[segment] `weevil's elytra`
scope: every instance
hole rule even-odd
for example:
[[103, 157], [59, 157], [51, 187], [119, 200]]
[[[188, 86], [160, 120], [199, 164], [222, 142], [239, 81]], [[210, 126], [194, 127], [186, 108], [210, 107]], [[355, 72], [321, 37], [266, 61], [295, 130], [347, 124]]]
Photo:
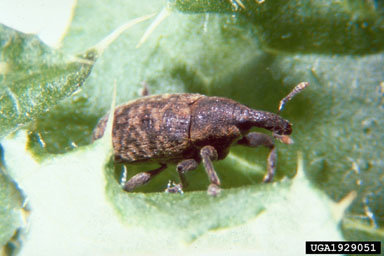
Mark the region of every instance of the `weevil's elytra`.
[[[176, 192], [186, 186], [185, 173], [196, 168], [202, 162], [208, 175], [210, 182], [208, 193], [215, 196], [220, 190], [220, 181], [214, 169], [212, 161], [220, 160], [226, 157], [231, 146], [235, 144], [252, 147], [263, 146], [268, 147], [270, 151], [268, 158], [268, 169], [263, 181], [268, 182], [272, 180], [275, 170], [277, 156], [274, 144], [273, 138], [263, 133], [249, 132], [252, 127], [259, 127], [272, 131], [275, 138], [287, 143], [293, 128], [288, 121], [273, 113], [253, 109], [227, 98], [217, 97], [210, 97], [199, 94], [165, 94], [144, 97], [119, 106], [115, 109], [112, 136], [115, 161], [125, 163], [148, 162], [158, 162], [161, 166], [154, 170], [139, 173], [125, 183], [124, 190], [131, 191], [136, 187], [146, 183], [153, 177], [165, 169], [167, 163], [176, 163], [181, 185], [167, 188], [167, 192]], [[108, 114], [100, 120], [93, 133], [93, 140], [98, 139], [103, 136], [107, 121]], [[308, 86], [301, 83], [287, 97], [282, 100], [284, 104], [302, 89], [296, 89]]]
[[[191, 121], [191, 105], [203, 96], [198, 94], [165, 94], [141, 98], [127, 103], [116, 108], [115, 113], [113, 129], [113, 143], [115, 154], [115, 161], [128, 163], [149, 161], [168, 162], [173, 162], [186, 157], [191, 157], [190, 153], [192, 144], [189, 138], [189, 133]], [[98, 139], [103, 135], [108, 117], [107, 114], [99, 123], [94, 132], [94, 139]]]

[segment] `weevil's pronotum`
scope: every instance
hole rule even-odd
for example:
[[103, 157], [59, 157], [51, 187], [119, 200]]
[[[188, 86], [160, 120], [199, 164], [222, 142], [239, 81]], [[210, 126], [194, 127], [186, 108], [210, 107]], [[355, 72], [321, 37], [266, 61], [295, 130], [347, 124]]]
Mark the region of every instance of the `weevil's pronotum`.
[[[196, 168], [201, 161], [207, 173], [210, 183], [207, 194], [215, 195], [220, 192], [220, 181], [214, 169], [212, 161], [224, 159], [227, 155], [231, 146], [236, 144], [251, 147], [264, 146], [270, 149], [267, 164], [267, 172], [264, 178], [264, 182], [271, 182], [275, 172], [277, 156], [273, 138], [267, 134], [255, 132], [249, 132], [252, 127], [258, 127], [272, 131], [273, 136], [282, 142], [288, 144], [292, 142], [288, 136], [292, 133], [292, 126], [288, 121], [273, 113], [253, 109], [227, 98], [217, 97], [210, 97], [199, 94], [165, 94], [143, 97], [119, 106], [115, 109], [112, 136], [115, 161], [121, 163], [156, 162], [160, 164], [159, 168], [152, 170], [138, 173], [128, 180], [123, 186], [126, 191], [132, 191], [137, 187], [144, 184], [165, 169], [168, 163], [175, 163], [180, 179], [180, 184], [175, 188], [168, 188], [169, 192], [180, 191], [186, 184], [185, 173]], [[284, 98], [280, 101], [279, 112], [284, 104], [309, 85], [306, 81], [298, 85]], [[93, 133], [93, 139], [98, 139], [103, 136], [108, 118], [107, 114], [99, 122]]]

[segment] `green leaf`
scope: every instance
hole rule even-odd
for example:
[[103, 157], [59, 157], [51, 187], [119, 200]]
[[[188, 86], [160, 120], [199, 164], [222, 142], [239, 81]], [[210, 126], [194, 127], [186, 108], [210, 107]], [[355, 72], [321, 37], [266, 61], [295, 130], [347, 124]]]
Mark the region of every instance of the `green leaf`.
[[7, 252], [11, 252], [16, 249], [16, 241], [11, 241], [17, 238], [19, 230], [22, 229], [25, 224], [23, 220], [24, 213], [23, 204], [24, 199], [14, 183], [4, 172], [3, 166], [1, 166], [0, 173], [0, 183], [1, 187], [0, 194], [0, 246], [3, 248], [2, 251]]
[[31, 226], [27, 239], [23, 242], [22, 253], [28, 255], [39, 250], [48, 255], [63, 250], [72, 255], [88, 254], [95, 252], [99, 254], [136, 254], [151, 253], [162, 254], [183, 251], [187, 255], [205, 252], [206, 254], [214, 252], [241, 255], [258, 252], [262, 254], [280, 254], [284, 252], [291, 255], [301, 253], [306, 240], [343, 240], [338, 224], [346, 207], [334, 203], [322, 192], [313, 187], [303, 174], [302, 163], [299, 168], [297, 176], [291, 180], [286, 179], [275, 183], [224, 190], [220, 196], [214, 198], [207, 195], [205, 191], [184, 193], [184, 195], [160, 193], [127, 193], [122, 190], [114, 178], [114, 169], [109, 160], [111, 155], [106, 138], [91, 145], [63, 155], [38, 163], [26, 151], [22, 156], [25, 161], [18, 161], [20, 150], [25, 146], [26, 132], [20, 132], [13, 138], [3, 141], [9, 171], [29, 198], [30, 204], [33, 210], [30, 218]]
[[[189, 253], [194, 254], [193, 248], [217, 248], [240, 253], [231, 246], [236, 238], [244, 252], [259, 251], [265, 254], [281, 253], [272, 243], [281, 244], [289, 238], [292, 243], [291, 251], [303, 248], [303, 241], [310, 240], [312, 232], [331, 232], [317, 236], [320, 240], [343, 239], [360, 239], [383, 240], [384, 208], [383, 168], [384, 164], [383, 130], [384, 72], [382, 4], [371, 0], [357, 5], [349, 1], [297, 1], [248, 1], [242, 1], [246, 9], [238, 8], [232, 13], [221, 6], [234, 10], [231, 1], [222, 0], [216, 9], [186, 11], [172, 5], [181, 1], [168, 2], [173, 8], [169, 16], [157, 27], [140, 48], [135, 47], [149, 24], [141, 24], [121, 36], [100, 57], [81, 92], [66, 100], [38, 119], [29, 131], [28, 141], [18, 140], [15, 152], [5, 145], [5, 160], [15, 177], [33, 176], [34, 172], [42, 171], [26, 194], [33, 194], [36, 188], [44, 189], [56, 178], [73, 196], [58, 207], [36, 207], [36, 214], [49, 219], [64, 208], [80, 211], [75, 219], [68, 218], [67, 223], [77, 223], [81, 230], [69, 228], [64, 234], [71, 245], [72, 234], [78, 233], [92, 241], [81, 252], [93, 252], [92, 248], [99, 248], [109, 254], [131, 249], [138, 253], [158, 253], [162, 250], [180, 251], [187, 247]], [[177, 180], [173, 165], [163, 174], [133, 194], [124, 193], [119, 186], [121, 167], [99, 162], [106, 157], [93, 153], [103, 142], [90, 146], [92, 131], [98, 119], [108, 111], [112, 96], [112, 85], [115, 80], [118, 87], [117, 103], [121, 103], [139, 97], [143, 82], [147, 83], [151, 93], [195, 92], [228, 97], [257, 109], [275, 112], [279, 101], [299, 82], [308, 81], [311, 85], [287, 105], [281, 115], [293, 124], [293, 145], [278, 144], [279, 159], [275, 184], [262, 185], [261, 180], [265, 171], [267, 150], [232, 147], [229, 157], [214, 164], [224, 188], [221, 198], [206, 197], [207, 178], [202, 168], [188, 174], [187, 178], [190, 184], [183, 196], [154, 193], [164, 190], [168, 180]], [[162, 10], [165, 3], [149, 0], [138, 2], [115, 1], [108, 3], [83, 0], [78, 2], [73, 21], [62, 50], [71, 54], [85, 51], [120, 25], [133, 18]], [[343, 216], [342, 225], [329, 214], [335, 206], [324, 194], [334, 201], [339, 201], [352, 191], [357, 191], [357, 197]], [[303, 152], [307, 179], [298, 193], [291, 192], [297, 183], [295, 176], [298, 150]], [[28, 175], [22, 172], [27, 169], [18, 162], [30, 153], [46, 159], [40, 163], [30, 163], [32, 172]], [[98, 175], [105, 170], [105, 184], [88, 176], [77, 177], [89, 169]], [[133, 166], [128, 167], [129, 176], [139, 171], [148, 170], [154, 166]], [[99, 197], [91, 200], [98, 208], [80, 200], [91, 195], [91, 191], [97, 191]], [[67, 229], [53, 225], [49, 234]], [[142, 252], [147, 241], [153, 241], [154, 246]], [[192, 4], [196, 9], [201, 1], [183, 1]], [[39, 193], [43, 201], [54, 189], [47, 193]], [[31, 244], [46, 240], [37, 236]], [[55, 158], [51, 153], [65, 153]]]
[[[263, 54], [258, 48], [258, 44], [251, 39], [244, 38], [240, 41], [234, 38], [241, 38], [243, 32], [235, 20], [231, 21], [228, 16], [224, 17], [216, 16], [210, 18], [208, 31], [204, 37], [191, 37], [191, 35], [199, 35], [204, 25], [204, 20], [201, 16], [189, 16], [187, 20], [184, 14], [172, 13], [139, 49], [135, 47], [149, 24], [140, 24], [126, 32], [109, 47], [95, 65], [93, 72], [82, 88], [81, 92], [49, 112], [36, 122], [34, 131], [31, 135], [32, 147], [46, 146], [41, 150], [50, 153], [63, 153], [82, 145], [90, 144], [90, 134], [97, 121], [108, 110], [112, 92], [112, 84], [115, 79], [118, 87], [117, 103], [122, 103], [140, 96], [143, 82], [147, 83], [151, 94], [170, 92], [197, 91], [212, 94], [215, 89], [221, 90], [220, 80], [238, 72], [244, 64], [251, 61], [255, 58], [263, 58]], [[75, 17], [68, 35], [64, 40], [63, 45], [64, 50], [69, 52], [84, 51], [95, 44], [122, 24], [133, 18], [160, 11], [163, 7], [163, 2], [144, 1], [140, 3], [140, 8], [135, 7], [134, 3], [129, 4], [122, 0], [113, 5], [102, 3], [95, 5], [90, 5], [85, 2], [79, 2]], [[86, 19], [94, 15], [98, 17], [97, 24], [87, 24], [94, 22]], [[187, 38], [180, 47], [178, 41], [180, 37]], [[222, 22], [228, 22], [228, 28], [222, 28]], [[58, 123], [67, 123], [66, 127], [58, 127]], [[221, 65], [211, 65], [217, 62]], [[245, 47], [250, 50], [244, 52]], [[225, 91], [220, 94], [225, 95]]]
[[80, 57], [66, 56], [56, 50], [54, 50], [45, 45], [35, 36], [21, 33], [0, 24], [0, 51], [1, 55], [0, 60], [0, 138], [19, 127], [34, 119], [54, 106], [59, 101], [69, 96], [76, 91], [77, 91], [88, 75], [92, 67], [94, 56], [92, 52], [88, 52], [86, 56]]
[[171, 0], [171, 7], [186, 13], [205, 13], [209, 12], [226, 13], [237, 13], [243, 16], [250, 22], [254, 24], [258, 40], [262, 41], [263, 47], [285, 52], [315, 53], [330, 54], [334, 53], [341, 54], [362, 54], [375, 53], [383, 51], [384, 30], [383, 3], [378, 1], [354, 1], [344, 0], [340, 1], [296, 0], [261, 1], [249, 0], [241, 0], [231, 1], [223, 0], [214, 2], [207, 0]]

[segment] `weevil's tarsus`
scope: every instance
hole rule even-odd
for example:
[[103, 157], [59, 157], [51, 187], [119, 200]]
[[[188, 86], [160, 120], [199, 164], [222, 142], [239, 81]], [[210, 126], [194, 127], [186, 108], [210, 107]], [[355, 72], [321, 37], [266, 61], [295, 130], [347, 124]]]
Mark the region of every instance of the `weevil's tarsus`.
[[128, 173], [127, 168], [125, 165], [123, 165], [122, 170], [120, 181], [120, 185], [123, 187], [126, 184], [127, 180]]
[[169, 16], [171, 12], [169, 11], [167, 7], [164, 7], [161, 12], [157, 15], [155, 19], [146, 30], [141, 38], [139, 42], [136, 46], [136, 48], [139, 48], [148, 38], [159, 25]]
[[293, 144], [294, 142], [294, 141], [290, 136], [286, 135], [281, 135], [274, 133], [273, 132], [273, 137], [280, 141], [281, 142], [285, 144]]
[[263, 180], [265, 182], [271, 182], [273, 178], [276, 171], [277, 154], [274, 143], [273, 138], [266, 134], [262, 133], [255, 132], [251, 132], [246, 135], [240, 140], [237, 143], [240, 145], [242, 145], [250, 147], [254, 147], [263, 146], [269, 148], [270, 150], [267, 161], [267, 172]]
[[189, 171], [193, 170], [197, 168], [199, 163], [194, 159], [185, 159], [187, 160], [183, 160], [177, 164], [176, 169], [178, 173], [180, 181], [181, 187], [182, 188], [186, 188], [187, 184], [188, 186], [185, 176], [185, 174]]
[[130, 178], [123, 186], [124, 190], [128, 192], [132, 191], [137, 187], [145, 184], [151, 180], [154, 177], [161, 172], [166, 169], [167, 165], [165, 164], [160, 164], [162, 165], [158, 168], [150, 171], [142, 172], [139, 173]]
[[308, 82], [302, 82], [293, 88], [293, 89], [288, 95], [281, 100], [279, 105], [278, 112], [276, 113], [280, 113], [283, 109], [286, 103], [289, 101], [296, 95], [305, 89], [309, 84]]
[[274, 176], [276, 171], [277, 153], [275, 148], [273, 147], [270, 152], [267, 159], [268, 166], [267, 168], [267, 172], [264, 177], [263, 180], [264, 183], [267, 183], [272, 182]]
[[221, 189], [219, 185], [212, 183], [208, 186], [207, 193], [210, 196], [212, 196], [214, 197], [220, 195], [221, 191]]
[[220, 192], [220, 181], [216, 172], [214, 169], [212, 162], [218, 159], [218, 154], [215, 148], [209, 145], [208, 145], [201, 148], [200, 152], [205, 170], [208, 176], [210, 183], [210, 184], [207, 191], [208, 195], [215, 196], [219, 194]]
[[184, 192], [181, 184], [177, 184], [170, 180], [169, 179], [167, 186], [167, 187], [164, 192], [167, 193], [171, 193], [176, 194], [174, 193], [184, 194]]

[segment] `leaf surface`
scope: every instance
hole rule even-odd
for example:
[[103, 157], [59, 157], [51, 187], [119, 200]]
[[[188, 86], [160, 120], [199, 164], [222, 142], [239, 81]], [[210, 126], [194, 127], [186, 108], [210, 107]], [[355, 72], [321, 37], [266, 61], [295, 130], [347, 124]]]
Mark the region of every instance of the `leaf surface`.
[[[96, 209], [81, 200], [69, 199], [55, 209], [84, 205], [80, 216], [88, 216], [80, 231], [70, 228], [67, 238], [78, 232], [89, 238], [88, 247], [78, 248], [82, 253], [92, 251], [92, 246], [106, 252], [127, 253], [130, 249], [139, 254], [183, 250], [188, 247], [188, 254], [202, 248], [212, 253], [213, 248], [238, 254], [238, 250], [230, 247], [235, 238], [243, 252], [285, 253], [276, 246], [287, 238], [293, 245], [286, 250], [293, 253], [313, 236], [319, 240], [364, 239], [383, 240], [384, 211], [383, 136], [384, 56], [382, 52], [383, 41], [383, 5], [377, 2], [367, 1], [361, 4], [354, 4], [350, 1], [338, 1], [336, 5], [326, 1], [265, 1], [259, 5], [256, 1], [242, 1], [246, 8], [234, 7], [230, 1], [223, 1], [217, 6], [209, 5], [207, 1], [169, 1], [170, 16], [165, 19], [139, 48], [135, 48], [149, 23], [143, 23], [124, 34], [106, 50], [95, 65], [92, 73], [80, 92], [54, 108], [35, 122], [28, 136], [28, 151], [24, 152], [23, 140], [17, 139], [18, 150], [14, 152], [5, 146], [5, 160], [15, 177], [23, 177], [23, 166], [18, 166], [17, 155], [33, 154], [43, 160], [33, 170], [42, 170], [38, 180], [25, 194], [32, 194], [36, 186], [42, 189], [60, 176], [66, 192], [90, 197], [91, 191], [97, 190], [97, 196], [92, 202], [103, 202]], [[182, 196], [156, 193], [165, 189], [168, 180], [178, 180], [173, 167], [134, 194], [124, 193], [119, 186], [121, 167], [98, 161], [106, 157], [93, 153], [98, 146], [84, 146], [91, 143], [91, 133], [98, 119], [108, 111], [112, 96], [112, 85], [115, 80], [118, 86], [117, 102], [121, 103], [139, 97], [143, 82], [147, 84], [151, 93], [194, 92], [228, 97], [257, 109], [275, 112], [279, 101], [299, 82], [308, 81], [311, 85], [287, 105], [281, 115], [294, 124], [293, 145], [277, 145], [279, 156], [276, 184], [264, 185], [260, 183], [265, 171], [267, 150], [232, 147], [229, 157], [214, 164], [225, 189], [221, 197], [214, 199], [206, 196], [207, 179], [202, 167], [188, 174], [189, 187]], [[86, 51], [118, 26], [133, 18], [162, 10], [165, 3], [154, 1], [101, 3], [83, 0], [78, 2], [73, 22], [64, 43], [63, 51], [69, 54]], [[339, 209], [343, 218], [341, 230], [338, 218], [333, 218], [334, 201], [339, 201], [352, 191], [357, 191], [357, 197], [345, 214]], [[307, 179], [296, 189], [297, 151], [303, 152]], [[93, 182], [90, 174], [75, 182], [79, 174], [90, 168], [98, 175], [99, 182]], [[149, 166], [128, 166], [128, 175], [154, 167]], [[56, 214], [43, 207], [39, 212], [48, 218]], [[68, 218], [68, 223], [84, 223], [82, 217]], [[146, 240], [153, 242], [153, 247], [145, 251]], [[66, 228], [54, 226], [48, 233]], [[108, 214], [104, 216], [101, 209], [107, 209]], [[85, 211], [98, 215], [89, 217]], [[50, 171], [53, 177], [45, 179]], [[36, 242], [45, 240], [36, 236]]]

